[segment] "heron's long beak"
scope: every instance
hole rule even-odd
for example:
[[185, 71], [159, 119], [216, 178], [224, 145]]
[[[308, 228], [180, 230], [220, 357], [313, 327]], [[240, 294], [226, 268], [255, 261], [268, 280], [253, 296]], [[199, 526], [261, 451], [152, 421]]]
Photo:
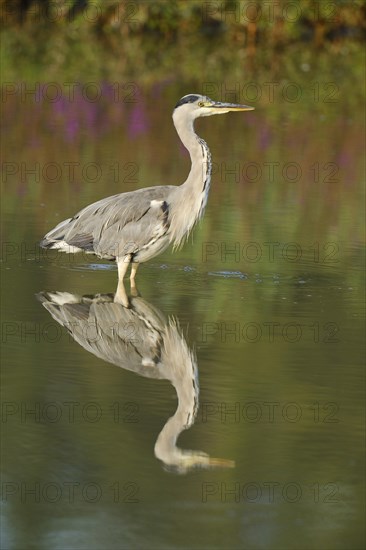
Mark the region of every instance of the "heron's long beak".
[[183, 466], [188, 469], [196, 467], [211, 468], [235, 468], [235, 461], [230, 459], [220, 458], [215, 458], [211, 457], [205, 453], [199, 452], [190, 451], [185, 453], [182, 462]]
[[235, 468], [235, 462], [234, 460], [218, 458], [213, 458], [209, 457], [208, 465], [212, 467], [231, 468]]
[[249, 111], [254, 110], [254, 107], [245, 105], [239, 104], [220, 102], [215, 102], [210, 105], [206, 105], [211, 109], [221, 111], [221, 110], [225, 110], [226, 112], [231, 111]]
[[232, 103], [221, 102], [217, 102], [210, 100], [201, 102], [201, 105], [204, 109], [199, 116], [204, 116], [218, 114], [223, 114], [232, 111], [249, 111], [254, 110], [254, 107], [250, 106]]

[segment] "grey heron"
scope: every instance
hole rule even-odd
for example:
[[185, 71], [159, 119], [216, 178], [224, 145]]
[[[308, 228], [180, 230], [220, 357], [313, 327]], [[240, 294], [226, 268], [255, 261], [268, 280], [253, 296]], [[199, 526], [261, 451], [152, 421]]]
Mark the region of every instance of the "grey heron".
[[194, 132], [194, 122], [196, 118], [235, 111], [246, 111], [255, 109], [250, 106], [213, 101], [209, 97], [196, 94], [188, 94], [180, 99], [174, 108], [173, 119], [176, 130], [183, 144], [189, 152], [191, 160], [191, 169], [185, 182], [177, 187], [171, 185], [150, 187], [119, 194], [102, 199], [84, 208], [72, 217], [63, 221], [45, 235], [39, 246], [71, 253], [83, 251], [117, 262], [119, 283], [122, 283], [130, 263], [131, 267], [130, 281], [133, 287], [138, 265], [156, 256], [172, 244], [174, 248], [179, 247], [203, 214], [206, 206], [210, 186], [212, 162], [210, 152], [206, 142]]
[[198, 371], [196, 355], [188, 346], [177, 321], [172, 318], [168, 321], [160, 310], [140, 297], [131, 297], [129, 309], [115, 302], [113, 294], [88, 296], [81, 296], [65, 292], [41, 292], [36, 296], [54, 319], [68, 330], [73, 339], [89, 352], [105, 361], [148, 378], [169, 380], [176, 390], [178, 401], [178, 405], [174, 415], [168, 419], [157, 437], [154, 448], [155, 455], [167, 467], [179, 473], [185, 473], [194, 468], [232, 468], [235, 464], [233, 460], [209, 457], [205, 452], [181, 449], [175, 444], [181, 432], [191, 427], [194, 423], [199, 405], [199, 394]]

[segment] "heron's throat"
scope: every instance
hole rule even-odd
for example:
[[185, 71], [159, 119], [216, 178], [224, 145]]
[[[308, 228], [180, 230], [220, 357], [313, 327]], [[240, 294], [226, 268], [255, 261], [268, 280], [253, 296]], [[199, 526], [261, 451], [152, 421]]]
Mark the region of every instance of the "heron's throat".
[[179, 360], [182, 361], [181, 373], [176, 373], [175, 379], [170, 380], [176, 389], [178, 400], [178, 406], [174, 415], [170, 417], [162, 429], [157, 438], [154, 451], [156, 456], [166, 464], [178, 464], [184, 453], [177, 447], [176, 443], [179, 436], [182, 431], [188, 429], [194, 422], [197, 412], [199, 404], [198, 400], [199, 390], [198, 386], [197, 369], [191, 362], [185, 358], [183, 353]]
[[192, 120], [186, 123], [181, 125], [175, 121], [177, 132], [183, 143], [189, 152], [191, 160], [191, 168], [187, 179], [179, 188], [179, 200], [177, 201], [178, 207], [174, 215], [176, 223], [173, 239], [174, 241], [174, 246], [179, 246], [192, 229], [195, 224], [203, 215], [206, 206], [210, 188], [212, 165], [210, 151], [205, 141], [195, 133]]

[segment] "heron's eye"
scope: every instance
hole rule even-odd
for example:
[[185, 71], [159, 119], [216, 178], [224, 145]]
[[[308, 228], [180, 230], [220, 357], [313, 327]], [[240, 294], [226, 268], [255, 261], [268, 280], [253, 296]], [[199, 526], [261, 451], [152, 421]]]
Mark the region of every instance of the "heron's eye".
[[204, 106], [204, 102], [200, 101], [199, 100], [198, 105], [199, 107], [203, 107]]

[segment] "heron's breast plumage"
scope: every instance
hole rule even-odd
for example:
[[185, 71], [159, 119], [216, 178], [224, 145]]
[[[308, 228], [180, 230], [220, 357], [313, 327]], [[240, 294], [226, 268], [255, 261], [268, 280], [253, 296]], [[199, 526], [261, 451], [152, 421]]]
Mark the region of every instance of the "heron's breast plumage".
[[196, 223], [200, 220], [204, 213], [207, 203], [210, 188], [212, 167], [211, 156], [208, 146], [204, 140], [196, 136], [200, 152], [200, 160], [193, 164], [191, 171], [187, 180], [184, 184], [176, 188], [176, 196], [172, 205], [171, 217], [170, 236], [170, 241], [174, 243], [174, 248], [179, 248], [184, 242]]

